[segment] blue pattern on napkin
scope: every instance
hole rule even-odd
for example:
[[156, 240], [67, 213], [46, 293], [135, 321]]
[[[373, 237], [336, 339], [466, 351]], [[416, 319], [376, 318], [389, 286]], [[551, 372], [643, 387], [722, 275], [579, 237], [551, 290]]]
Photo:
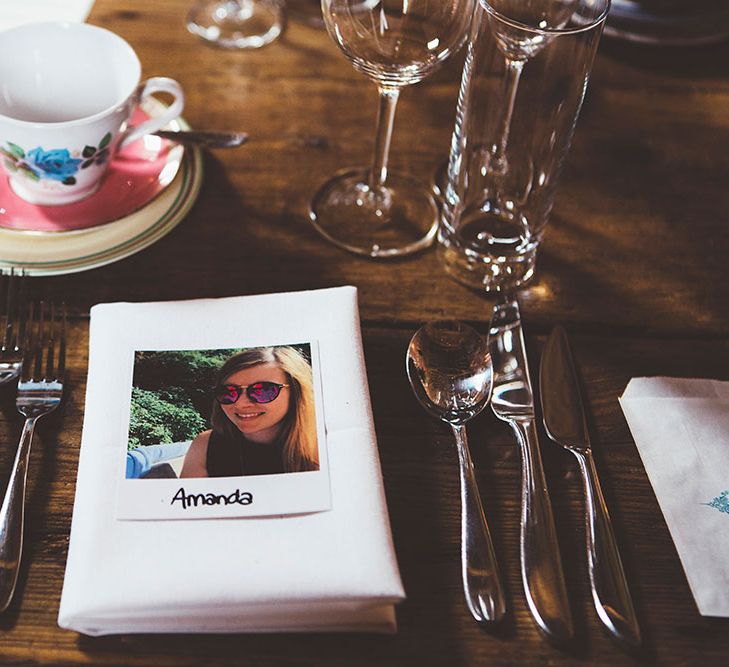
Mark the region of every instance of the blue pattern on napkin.
[[724, 513], [729, 514], [729, 490], [724, 490], [719, 496], [714, 498], [710, 502], [705, 504], [718, 510]]

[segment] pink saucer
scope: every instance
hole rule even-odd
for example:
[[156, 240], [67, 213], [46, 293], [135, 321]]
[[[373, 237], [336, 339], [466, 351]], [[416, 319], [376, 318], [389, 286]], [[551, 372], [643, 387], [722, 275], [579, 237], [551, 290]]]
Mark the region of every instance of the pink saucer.
[[[179, 169], [183, 149], [173, 143], [154, 137], [145, 137], [123, 148], [113, 159], [99, 189], [87, 198], [71, 204], [56, 206], [44, 206], [29, 203], [17, 196], [12, 190], [6, 177], [0, 174], [0, 227], [9, 229], [44, 232], [79, 230], [104, 224], [124, 217], [146, 205], [170, 183]], [[130, 124], [137, 125], [150, 117], [141, 110], [135, 110]]]

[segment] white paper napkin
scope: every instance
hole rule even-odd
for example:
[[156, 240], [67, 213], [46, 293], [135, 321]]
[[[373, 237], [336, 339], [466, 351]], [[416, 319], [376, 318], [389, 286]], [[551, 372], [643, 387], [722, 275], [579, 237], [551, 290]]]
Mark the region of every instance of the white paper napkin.
[[27, 23], [45, 21], [60, 21], [81, 22], [85, 20], [93, 6], [94, 0], [0, 0], [0, 31], [15, 27]]
[[715, 380], [652, 377], [632, 379], [620, 399], [620, 403], [653, 488], [675, 544], [700, 613], [706, 616], [729, 616], [729, 478], [729, 383]]
[[[356, 288], [342, 288], [261, 296], [158, 303], [122, 303], [97, 305], [91, 311], [89, 370], [85, 414], [68, 559], [59, 615], [60, 626], [92, 635], [139, 632], [196, 632], [395, 631], [394, 603], [404, 598], [390, 533], [361, 345]], [[114, 399], [114, 390], [129, 349], [201, 349], [217, 347], [219, 340], [242, 330], [254, 330], [265, 340], [318, 340], [320, 356], [331, 487], [332, 510], [314, 514], [267, 518], [159, 521], [116, 521], [113, 482], [118, 476], [118, 438], [125, 438], [124, 406]]]

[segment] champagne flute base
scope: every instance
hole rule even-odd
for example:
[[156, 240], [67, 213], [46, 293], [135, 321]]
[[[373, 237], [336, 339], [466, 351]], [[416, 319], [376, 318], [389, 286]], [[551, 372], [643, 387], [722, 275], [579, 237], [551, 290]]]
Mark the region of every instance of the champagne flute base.
[[479, 291], [494, 292], [505, 292], [524, 287], [530, 283], [534, 275], [536, 259], [536, 248], [521, 254], [516, 254], [509, 257], [485, 257], [465, 252], [456, 246], [443, 244], [438, 246], [437, 251], [438, 257], [446, 272], [453, 279], [466, 286]]
[[191, 8], [187, 17], [187, 27], [190, 32], [219, 47], [231, 49], [254, 49], [267, 45], [278, 37], [285, 27], [285, 12], [283, 0], [199, 0]]
[[310, 219], [317, 231], [334, 244], [351, 252], [373, 258], [397, 257], [414, 253], [431, 245], [435, 237], [438, 219], [438, 209], [435, 201], [427, 186], [408, 176], [390, 172], [385, 185], [372, 189], [369, 185], [369, 168], [343, 170], [321, 186], [310, 204]]
[[518, 215], [508, 215], [491, 202], [486, 201], [482, 206], [463, 212], [457, 230], [449, 222], [449, 207], [444, 205], [442, 222], [438, 235], [438, 256], [447, 273], [456, 280], [477, 290], [491, 292], [508, 291], [525, 286], [533, 278], [540, 237], [531, 234], [529, 224]]

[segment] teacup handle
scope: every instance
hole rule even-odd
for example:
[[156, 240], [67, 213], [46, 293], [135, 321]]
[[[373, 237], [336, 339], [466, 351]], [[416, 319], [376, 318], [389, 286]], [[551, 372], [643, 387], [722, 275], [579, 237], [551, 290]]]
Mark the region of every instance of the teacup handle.
[[131, 128], [119, 144], [120, 148], [144, 136], [160, 129], [176, 118], [182, 113], [184, 106], [184, 93], [179, 83], [173, 79], [165, 77], [151, 77], [142, 84], [138, 99], [140, 104], [146, 98], [155, 93], [169, 93], [174, 97], [174, 101], [165, 111], [135, 127]]

